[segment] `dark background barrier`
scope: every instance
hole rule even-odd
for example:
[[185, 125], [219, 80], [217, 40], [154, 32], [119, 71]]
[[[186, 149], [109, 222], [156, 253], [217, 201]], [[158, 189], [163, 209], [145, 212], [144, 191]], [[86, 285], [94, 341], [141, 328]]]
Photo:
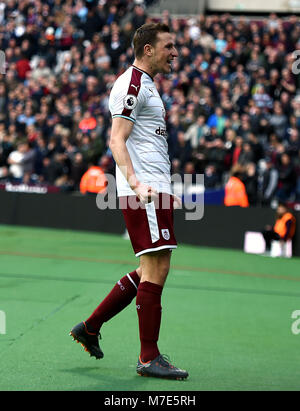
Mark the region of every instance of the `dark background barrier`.
[[[96, 196], [79, 196], [61, 193], [45, 195], [41, 194], [13, 193], [0, 191], [0, 224], [6, 224], [93, 231], [117, 234], [124, 234], [125, 226], [121, 210], [99, 210], [96, 205]], [[201, 220], [187, 221], [185, 217], [186, 210], [175, 210], [175, 231], [178, 242], [195, 245], [226, 248], [243, 249], [245, 231], [261, 231], [266, 224], [274, 224], [275, 211], [268, 208], [247, 208], [206, 205], [204, 209], [204, 215]], [[293, 248], [294, 256], [300, 256], [300, 212], [293, 212], [297, 220], [297, 225]]]
[[11, 193], [0, 191], [0, 223], [5, 224], [70, 229], [78, 230], [95, 231], [111, 233], [124, 233], [125, 227], [122, 214], [120, 210], [99, 210], [96, 205], [96, 196], [79, 196], [61, 193], [53, 194]]
[[[248, 208], [219, 206], [211, 205], [206, 205], [204, 209], [204, 217], [199, 221], [186, 221], [185, 216], [183, 212], [176, 214], [175, 224], [177, 239], [183, 243], [212, 247], [243, 249], [244, 241], [244, 236], [246, 231], [262, 231], [267, 224], [273, 225], [275, 218], [275, 210], [268, 208], [260, 208], [252, 207]], [[300, 212], [293, 212], [297, 220], [296, 232], [293, 243], [293, 255], [300, 256]]]

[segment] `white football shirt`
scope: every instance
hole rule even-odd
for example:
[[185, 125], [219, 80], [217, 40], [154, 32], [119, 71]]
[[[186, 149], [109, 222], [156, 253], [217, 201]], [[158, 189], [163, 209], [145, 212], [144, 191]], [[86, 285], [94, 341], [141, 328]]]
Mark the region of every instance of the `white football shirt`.
[[[165, 109], [152, 77], [148, 74], [134, 66], [131, 66], [121, 75], [117, 79], [111, 91], [109, 102], [109, 107], [112, 117], [123, 117], [134, 123], [132, 131], [126, 143], [127, 148], [138, 180], [149, 185], [158, 191], [172, 195], [170, 169], [170, 162], [168, 152], [167, 136], [165, 118]], [[122, 196], [135, 195], [117, 165], [116, 168], [116, 174], [117, 190], [118, 196]]]

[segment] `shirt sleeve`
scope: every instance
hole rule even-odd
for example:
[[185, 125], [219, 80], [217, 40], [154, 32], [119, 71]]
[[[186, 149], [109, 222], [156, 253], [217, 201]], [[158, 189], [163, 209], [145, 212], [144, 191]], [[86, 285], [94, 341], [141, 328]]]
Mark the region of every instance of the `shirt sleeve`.
[[109, 103], [109, 107], [112, 117], [112, 118], [119, 117], [125, 118], [135, 123], [138, 115], [141, 109], [145, 102], [145, 93], [141, 90], [137, 90], [133, 88], [127, 84], [126, 87], [115, 84], [110, 96]]

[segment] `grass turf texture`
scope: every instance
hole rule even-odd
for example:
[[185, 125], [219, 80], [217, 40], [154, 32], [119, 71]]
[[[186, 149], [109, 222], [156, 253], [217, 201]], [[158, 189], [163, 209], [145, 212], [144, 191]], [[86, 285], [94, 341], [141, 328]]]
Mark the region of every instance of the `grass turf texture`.
[[300, 337], [291, 332], [292, 312], [300, 308], [300, 280], [299, 259], [274, 259], [245, 254], [239, 251], [204, 248], [182, 245], [173, 252], [171, 269], [162, 297], [163, 314], [159, 346], [162, 353], [167, 353], [174, 365], [188, 370], [191, 376], [185, 381], [173, 381], [139, 377], [135, 371], [139, 348], [137, 316], [134, 302], [116, 317], [102, 327], [101, 346], [104, 352], [104, 359], [96, 361], [67, 335], [73, 325], [87, 318], [120, 278], [128, 272], [134, 270], [138, 261], [133, 255], [130, 243], [119, 236], [61, 230], [0, 226], [0, 309], [6, 313], [6, 334], [0, 336], [0, 390], [99, 390], [103, 391], [166, 390], [299, 390], [300, 372], [298, 361]]

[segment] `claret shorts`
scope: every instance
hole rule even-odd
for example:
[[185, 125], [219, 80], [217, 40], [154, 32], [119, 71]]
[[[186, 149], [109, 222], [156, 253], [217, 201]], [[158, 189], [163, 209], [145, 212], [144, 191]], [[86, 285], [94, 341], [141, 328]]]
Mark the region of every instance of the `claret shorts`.
[[148, 253], [165, 249], [171, 250], [177, 248], [177, 244], [174, 233], [173, 220], [173, 198], [170, 194], [159, 193], [158, 198], [153, 201], [146, 204], [141, 203], [136, 196], [123, 196], [119, 197], [119, 203], [123, 213], [127, 229], [131, 242], [136, 257]]

